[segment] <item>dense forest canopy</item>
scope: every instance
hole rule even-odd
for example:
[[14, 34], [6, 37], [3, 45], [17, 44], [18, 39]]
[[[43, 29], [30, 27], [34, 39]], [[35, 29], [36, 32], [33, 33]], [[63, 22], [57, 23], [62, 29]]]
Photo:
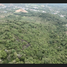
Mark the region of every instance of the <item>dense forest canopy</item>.
[[[40, 3], [33, 4], [31, 3], [16, 3], [18, 4], [10, 3], [1, 3], [0, 6], [0, 64], [66, 64], [67, 62], [67, 11], [66, 13], [67, 4], [59, 4], [58, 2], [58, 4]], [[23, 12], [19, 11], [20, 12], [15, 12], [16, 10], [20, 10], [18, 9], [23, 9], [27, 11], [28, 13]]]

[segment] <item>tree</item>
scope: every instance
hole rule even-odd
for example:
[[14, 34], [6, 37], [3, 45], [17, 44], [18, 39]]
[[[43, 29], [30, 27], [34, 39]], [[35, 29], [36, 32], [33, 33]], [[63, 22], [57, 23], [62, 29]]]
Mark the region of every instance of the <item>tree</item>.
[[20, 61], [21, 61], [25, 62], [25, 58], [26, 57], [22, 56], [20, 57]]
[[36, 54], [39, 60], [40, 59], [41, 60], [43, 56], [42, 52], [38, 51], [40, 52], [36, 52], [38, 53]]
[[0, 58], [5, 59], [7, 57], [7, 53], [3, 50], [0, 50]]

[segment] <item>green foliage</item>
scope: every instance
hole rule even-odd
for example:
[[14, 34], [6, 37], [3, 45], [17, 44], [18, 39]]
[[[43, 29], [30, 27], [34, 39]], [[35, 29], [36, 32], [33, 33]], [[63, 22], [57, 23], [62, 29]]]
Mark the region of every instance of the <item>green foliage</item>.
[[42, 59], [43, 55], [40, 51], [37, 53], [37, 55], [38, 59]]
[[[59, 15], [54, 15], [49, 13], [46, 13], [36, 12], [28, 10], [28, 13], [18, 12], [20, 13], [14, 13], [13, 11], [15, 10], [17, 9], [15, 9], [12, 11], [10, 10], [10, 11], [8, 10], [8, 13], [5, 15], [7, 15], [4, 19], [0, 18], [0, 22], [1, 20], [5, 20], [5, 22], [0, 23], [0, 58], [2, 62], [0, 62], [1, 63], [16, 64], [43, 64], [43, 63], [46, 64], [57, 64], [62, 63], [60, 64], [67, 63], [67, 49], [66, 51], [67, 47], [67, 36], [65, 32], [67, 31], [67, 28], [64, 26], [62, 25], [66, 25], [67, 21], [65, 18], [67, 18], [67, 17], [63, 18], [63, 19], [58, 16]], [[40, 9], [40, 11], [44, 9], [39, 6], [38, 6]], [[9, 12], [11, 11], [12, 15], [11, 16]], [[33, 9], [35, 8], [31, 7], [29, 8], [33, 8]], [[47, 11], [48, 12], [48, 8]]]
[[0, 50], [0, 57], [1, 59], [5, 59], [7, 57], [7, 53], [3, 50]]
[[20, 61], [26, 62], [25, 61], [25, 57], [21, 56]]
[[20, 61], [19, 58], [16, 58], [16, 62], [19, 62]]

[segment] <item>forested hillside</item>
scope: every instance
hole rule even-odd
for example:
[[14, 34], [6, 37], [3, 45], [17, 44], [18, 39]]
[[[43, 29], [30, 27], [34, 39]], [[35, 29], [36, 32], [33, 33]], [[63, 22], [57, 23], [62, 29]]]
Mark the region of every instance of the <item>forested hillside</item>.
[[67, 62], [67, 33], [66, 35], [67, 29], [65, 25], [67, 24], [67, 19], [65, 18], [59, 17], [58, 15], [54, 15], [49, 13], [36, 12], [28, 10], [27, 9], [28, 13], [19, 12], [19, 13], [12, 12], [12, 14], [8, 13], [5, 17], [1, 18], [0, 19], [0, 63], [3, 64], [66, 64]]

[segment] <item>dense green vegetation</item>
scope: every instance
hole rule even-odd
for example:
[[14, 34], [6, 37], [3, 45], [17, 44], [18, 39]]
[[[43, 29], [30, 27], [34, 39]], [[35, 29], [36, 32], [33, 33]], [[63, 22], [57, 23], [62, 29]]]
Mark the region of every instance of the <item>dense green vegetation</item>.
[[66, 64], [67, 62], [67, 36], [65, 32], [67, 31], [67, 27], [66, 29], [65, 25], [67, 22], [67, 20], [65, 18], [61, 18], [57, 15], [49, 14], [50, 13], [45, 13], [30, 11], [28, 9], [28, 13], [24, 13], [22, 12], [18, 13], [12, 12], [12, 15], [8, 13], [7, 17], [1, 18], [0, 19], [1, 20], [3, 21], [0, 21], [0, 63], [5, 64], [21, 64], [19, 63], [24, 64], [44, 64], [42, 63], [49, 64]]

